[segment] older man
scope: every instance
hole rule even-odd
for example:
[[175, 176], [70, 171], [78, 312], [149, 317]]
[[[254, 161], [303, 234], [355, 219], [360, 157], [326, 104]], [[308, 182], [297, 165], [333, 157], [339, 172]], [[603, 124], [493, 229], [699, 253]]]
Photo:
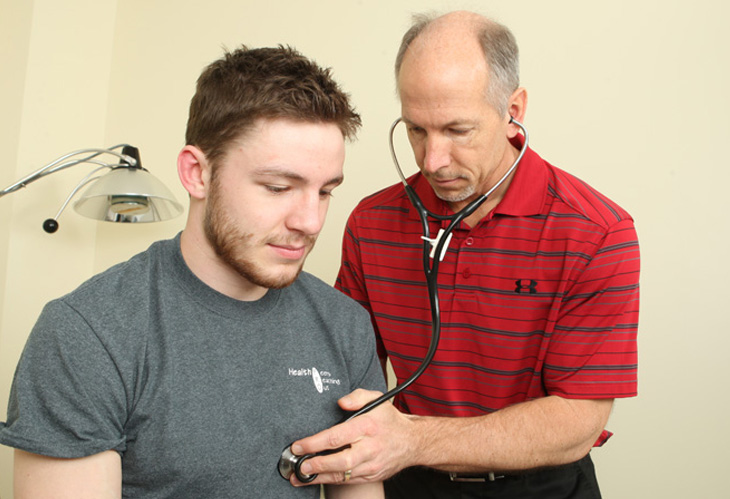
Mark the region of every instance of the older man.
[[[485, 202], [456, 228], [439, 270], [442, 330], [440, 346], [429, 369], [394, 401], [340, 426], [294, 443], [294, 453], [311, 453], [336, 445], [351, 444], [346, 451], [310, 459], [301, 466], [304, 473], [319, 473], [318, 482], [336, 482], [347, 469], [354, 484], [393, 477], [386, 483], [386, 497], [393, 498], [494, 498], [590, 498], [601, 497], [589, 452], [610, 438], [606, 426], [614, 399], [636, 395], [639, 251], [632, 219], [623, 209], [581, 181], [546, 162], [528, 147], [513, 173], [509, 173], [525, 142], [515, 121], [525, 121], [527, 90], [519, 87], [517, 46], [511, 32], [497, 23], [471, 12], [455, 12], [436, 18], [421, 18], [405, 35], [395, 64], [402, 116], [419, 170], [408, 182], [433, 214], [453, 214], [498, 185]], [[350, 216], [343, 243], [343, 259], [337, 286], [369, 310], [377, 332], [381, 357], [390, 359], [399, 382], [413, 373], [429, 347], [431, 319], [422, 271], [421, 224], [400, 183], [364, 199]], [[341, 403], [350, 410], [361, 406], [372, 394], [357, 391]], [[446, 223], [430, 220], [430, 232], [435, 235]]]

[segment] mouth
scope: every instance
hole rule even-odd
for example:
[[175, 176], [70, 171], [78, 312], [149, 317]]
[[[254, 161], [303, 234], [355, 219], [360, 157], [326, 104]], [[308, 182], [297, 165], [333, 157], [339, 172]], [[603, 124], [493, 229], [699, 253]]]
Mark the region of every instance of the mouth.
[[461, 179], [457, 177], [458, 178], [444, 179], [436, 178], [432, 178], [432, 182], [438, 186], [447, 187], [455, 185]]
[[302, 259], [306, 256], [309, 246], [307, 245], [281, 245], [277, 244], [269, 243], [269, 247], [273, 249], [276, 254], [280, 257], [285, 260], [298, 261]]
[[430, 176], [429, 180], [432, 185], [435, 189], [451, 190], [463, 188], [464, 182], [467, 182], [468, 180], [461, 176], [450, 177], [436, 176]]

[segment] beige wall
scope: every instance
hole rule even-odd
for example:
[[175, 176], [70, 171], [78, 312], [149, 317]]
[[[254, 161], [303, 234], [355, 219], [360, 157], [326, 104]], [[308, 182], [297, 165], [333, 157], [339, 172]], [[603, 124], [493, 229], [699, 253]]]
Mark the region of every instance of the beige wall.
[[[139, 146], [145, 166], [172, 188], [180, 201], [186, 200], [174, 171], [175, 157], [182, 144], [187, 107], [199, 69], [220, 55], [222, 46], [290, 44], [333, 69], [338, 79], [351, 94], [365, 121], [359, 141], [348, 148], [345, 184], [335, 192], [328, 223], [306, 268], [331, 283], [336, 275], [341, 233], [348, 213], [360, 197], [397, 180], [386, 146], [387, 129], [398, 113], [391, 68], [397, 44], [413, 10], [484, 7], [514, 30], [522, 50], [522, 80], [530, 95], [526, 122], [535, 149], [551, 162], [585, 179], [628, 209], [637, 221], [643, 259], [640, 341], [640, 397], [617, 403], [609, 428], [617, 433], [607, 446], [593, 452], [606, 498], [725, 498], [723, 474], [730, 438], [725, 430], [728, 409], [725, 365], [730, 339], [724, 308], [728, 299], [730, 234], [727, 161], [718, 149], [729, 137], [728, 5], [720, 0], [674, 1], [622, 0], [603, 2], [526, 0], [521, 2], [406, 0], [329, 0], [313, 2], [229, 0], [186, 1], [110, 0], [0, 0], [0, 144], [4, 157], [0, 180], [3, 186], [69, 150], [127, 142]], [[96, 223], [69, 211], [63, 215], [59, 232], [49, 237], [39, 224], [55, 212], [82, 172], [77, 168], [0, 200], [0, 420], [4, 414], [13, 371], [26, 337], [44, 303], [101, 270], [180, 230], [185, 218], [154, 225], [136, 226]], [[11, 450], [0, 447], [0, 498], [11, 499]]]

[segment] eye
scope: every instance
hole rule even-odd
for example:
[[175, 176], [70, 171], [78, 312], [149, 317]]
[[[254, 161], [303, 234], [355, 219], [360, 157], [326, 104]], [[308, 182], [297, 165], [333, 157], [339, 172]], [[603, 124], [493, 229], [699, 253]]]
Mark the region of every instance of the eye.
[[466, 137], [471, 133], [473, 129], [471, 128], [463, 128], [458, 127], [454, 128], [450, 128], [448, 129], [448, 133], [452, 136], [458, 138], [462, 138]]
[[289, 190], [289, 186], [275, 185], [264, 185], [265, 189], [274, 194], [280, 194], [285, 192]]
[[334, 189], [338, 186], [336, 184], [336, 186], [324, 188], [320, 190], [320, 197], [324, 199], [325, 198], [332, 198]]

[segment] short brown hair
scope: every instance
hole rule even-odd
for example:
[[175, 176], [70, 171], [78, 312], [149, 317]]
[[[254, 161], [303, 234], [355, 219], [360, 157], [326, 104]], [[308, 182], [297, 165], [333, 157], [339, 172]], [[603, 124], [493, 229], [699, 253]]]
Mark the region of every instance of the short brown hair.
[[292, 48], [281, 46], [273, 48], [248, 49], [245, 45], [232, 52], [227, 51], [223, 57], [206, 67], [197, 81], [196, 92], [191, 101], [186, 133], [186, 144], [198, 147], [213, 164], [224, 155], [230, 144], [245, 133], [261, 118], [285, 118], [299, 121], [331, 123], [337, 124], [345, 139], [354, 139], [357, 130], [361, 124], [361, 119], [349, 102], [349, 97], [332, 78], [330, 68], [322, 68]]

